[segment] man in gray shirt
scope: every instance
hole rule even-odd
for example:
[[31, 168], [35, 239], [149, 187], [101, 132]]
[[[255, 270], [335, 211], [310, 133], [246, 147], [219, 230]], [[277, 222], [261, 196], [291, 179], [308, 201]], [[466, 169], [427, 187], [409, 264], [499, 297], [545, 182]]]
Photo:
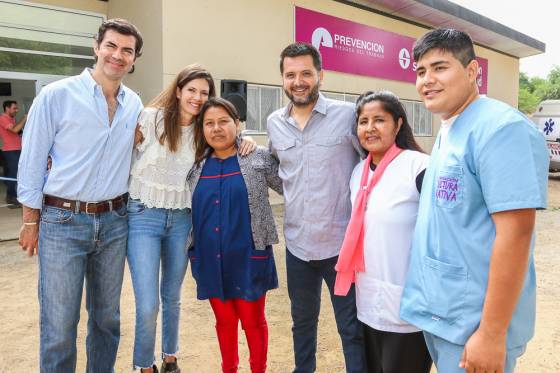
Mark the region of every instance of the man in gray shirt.
[[283, 181], [285, 204], [284, 234], [287, 248], [286, 259], [288, 291], [291, 302], [292, 327], [295, 359], [294, 373], [314, 372], [316, 368], [317, 329], [321, 294], [322, 280], [326, 281], [330, 294], [338, 329], [342, 342], [347, 372], [366, 372], [363, 344], [362, 328], [356, 316], [355, 291], [353, 286], [346, 297], [335, 296], [333, 292], [336, 275], [335, 266], [351, 212], [349, 179], [362, 151], [355, 133], [355, 118], [354, 105], [325, 98], [319, 91], [323, 76], [320, 53], [312, 46], [302, 43], [293, 43], [283, 50], [280, 57], [280, 67], [284, 90], [291, 102], [287, 107], [277, 110], [269, 116], [267, 123], [270, 149], [273, 155], [279, 159], [279, 175]]

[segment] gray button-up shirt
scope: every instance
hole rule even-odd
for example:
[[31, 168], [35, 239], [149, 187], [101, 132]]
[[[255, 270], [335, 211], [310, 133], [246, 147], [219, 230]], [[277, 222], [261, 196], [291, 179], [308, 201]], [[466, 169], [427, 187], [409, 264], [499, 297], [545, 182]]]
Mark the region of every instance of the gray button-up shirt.
[[274, 112], [268, 117], [267, 126], [271, 153], [280, 160], [279, 175], [283, 181], [285, 204], [284, 236], [288, 250], [295, 256], [305, 261], [327, 259], [338, 255], [344, 236], [351, 212], [349, 181], [354, 167], [363, 153], [355, 132], [355, 109], [353, 104], [329, 99], [320, 94], [309, 120], [304, 129], [300, 129], [294, 119], [290, 116], [291, 104]]

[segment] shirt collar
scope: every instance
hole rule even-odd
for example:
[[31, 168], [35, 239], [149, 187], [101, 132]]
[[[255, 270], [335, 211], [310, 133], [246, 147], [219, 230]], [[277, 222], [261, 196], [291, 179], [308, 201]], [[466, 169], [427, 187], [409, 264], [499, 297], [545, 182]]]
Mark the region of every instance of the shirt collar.
[[445, 120], [442, 120], [441, 123], [441, 127], [444, 128], [449, 128], [455, 121], [458, 118], [459, 114], [456, 115]]
[[319, 112], [320, 113], [324, 115], [326, 115], [327, 111], [327, 102], [326, 98], [321, 94], [323, 93], [319, 93], [319, 97], [313, 109], [313, 111]]
[[[101, 86], [93, 79], [92, 75], [93, 69], [89, 68], [85, 68], [83, 72], [80, 74], [80, 78], [85, 85], [89, 92], [91, 92], [93, 96], [98, 89], [101, 93]], [[124, 102], [125, 92], [123, 84], [121, 82], [117, 96], [117, 100], [122, 106]]]
[[[321, 94], [323, 93], [319, 93], [319, 96], [312, 111], [318, 112], [319, 113], [325, 116], [327, 112], [327, 108], [328, 104], [326, 98]], [[293, 106], [293, 104], [291, 103], [285, 107], [283, 115], [286, 120], [290, 117], [290, 113]]]

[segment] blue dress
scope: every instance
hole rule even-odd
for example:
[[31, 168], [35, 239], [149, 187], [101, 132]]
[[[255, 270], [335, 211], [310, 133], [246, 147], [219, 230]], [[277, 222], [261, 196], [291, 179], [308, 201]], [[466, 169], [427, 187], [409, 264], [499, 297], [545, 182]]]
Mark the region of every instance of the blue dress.
[[192, 273], [197, 283], [197, 299], [219, 298], [225, 300], [237, 298], [249, 301], [255, 301], [264, 295], [268, 289], [278, 288], [277, 275], [271, 246], [255, 249], [252, 236], [249, 204], [247, 190], [236, 155], [223, 159], [209, 157], [204, 164], [200, 178], [193, 193], [192, 210], [194, 245], [189, 251]]

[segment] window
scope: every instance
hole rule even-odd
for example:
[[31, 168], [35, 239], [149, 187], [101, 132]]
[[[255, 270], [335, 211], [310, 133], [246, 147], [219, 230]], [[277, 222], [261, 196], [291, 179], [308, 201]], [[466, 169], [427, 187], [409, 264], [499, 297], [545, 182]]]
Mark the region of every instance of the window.
[[98, 28], [105, 18], [103, 14], [79, 11], [75, 9], [68, 9], [24, 1], [0, 1], [0, 71], [23, 72], [65, 76], [78, 74], [86, 67], [91, 67], [94, 63], [92, 44], [92, 36], [96, 34]]
[[349, 94], [345, 94], [345, 101], [348, 102], [356, 103], [357, 99], [358, 99], [359, 95]]
[[415, 136], [432, 136], [432, 117], [431, 113], [427, 110], [422, 102], [409, 101], [405, 100], [401, 100], [407, 114], [408, 120], [411, 125]]
[[357, 99], [359, 96], [354, 94], [344, 93], [331, 92], [321, 91], [322, 94], [326, 97], [330, 99], [338, 100], [343, 101], [355, 103]]
[[84, 68], [93, 66], [94, 62], [93, 57], [83, 58], [81, 56], [73, 57], [68, 57], [52, 55], [45, 55], [32, 53], [8, 52], [0, 50], [0, 71], [29, 72], [34, 73], [58, 75], [67, 76], [80, 74]]
[[[432, 136], [432, 114], [427, 110], [422, 102], [411, 101], [405, 100], [401, 100], [407, 114], [408, 121], [412, 127], [414, 136]], [[359, 95], [344, 93], [322, 91], [323, 95], [328, 98], [343, 101], [355, 103]]]
[[265, 86], [250, 84], [247, 87], [247, 113], [246, 130], [252, 132], [265, 133], [267, 117], [273, 112], [281, 107], [282, 90], [280, 87], [272, 86]]

